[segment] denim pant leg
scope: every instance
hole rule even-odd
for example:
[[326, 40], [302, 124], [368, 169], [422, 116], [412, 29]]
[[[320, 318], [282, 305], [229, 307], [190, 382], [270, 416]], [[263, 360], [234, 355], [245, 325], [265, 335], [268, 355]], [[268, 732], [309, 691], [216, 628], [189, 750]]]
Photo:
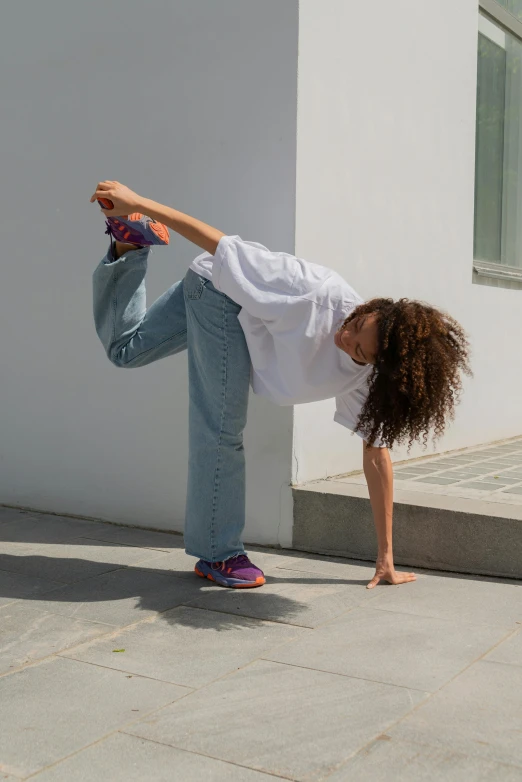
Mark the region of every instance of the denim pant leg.
[[188, 338], [189, 392], [189, 469], [185, 533], [186, 552], [211, 562], [224, 560], [243, 552], [244, 548], [241, 538], [245, 521], [245, 461], [243, 443], [243, 431], [246, 423], [250, 380], [250, 358], [243, 331], [237, 317], [241, 309], [236, 303], [215, 289], [212, 283], [189, 270], [184, 283]]
[[144, 248], [124, 254], [119, 260], [113, 260], [111, 249], [95, 271], [93, 277], [93, 305], [96, 330], [110, 360], [116, 366], [126, 368], [140, 367], [181, 351], [187, 347], [187, 325], [182, 281], [175, 284], [167, 291], [147, 310], [145, 280], [149, 249]]

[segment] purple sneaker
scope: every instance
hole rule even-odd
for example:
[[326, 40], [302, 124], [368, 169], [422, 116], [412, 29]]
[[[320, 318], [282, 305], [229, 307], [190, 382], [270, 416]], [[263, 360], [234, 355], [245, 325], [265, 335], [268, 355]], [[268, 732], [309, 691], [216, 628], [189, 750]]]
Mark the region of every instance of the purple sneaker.
[[207, 578], [222, 586], [234, 588], [248, 588], [257, 587], [265, 584], [265, 578], [263, 572], [252, 563], [246, 554], [240, 554], [225, 561], [212, 563], [203, 560], [199, 560], [195, 567], [196, 574], [203, 578]]
[[135, 213], [124, 217], [108, 217], [106, 223], [107, 228], [106, 233], [111, 235], [116, 241], [144, 246], [157, 245], [168, 245], [170, 240], [168, 228], [164, 225], [148, 217], [138, 213]]

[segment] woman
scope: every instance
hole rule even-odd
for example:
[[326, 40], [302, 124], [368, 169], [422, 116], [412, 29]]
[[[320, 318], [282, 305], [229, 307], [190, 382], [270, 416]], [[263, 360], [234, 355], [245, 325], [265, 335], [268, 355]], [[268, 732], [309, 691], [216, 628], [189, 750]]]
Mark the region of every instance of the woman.
[[[396, 584], [415, 580], [415, 574], [395, 571], [392, 546], [393, 473], [388, 449], [397, 443], [441, 435], [461, 392], [461, 372], [469, 373], [467, 338], [459, 324], [445, 313], [417, 301], [382, 299], [364, 302], [337, 272], [226, 234], [195, 219], [139, 195], [114, 180], [99, 183], [90, 201], [99, 201], [106, 218], [112, 246], [94, 274], [94, 313], [97, 332], [111, 361], [118, 367], [138, 367], [187, 349], [189, 373], [189, 470], [185, 528], [186, 553], [199, 558], [194, 572], [226, 587], [244, 588], [264, 585], [264, 574], [247, 558], [241, 538], [245, 520], [245, 468], [243, 441], [250, 382], [254, 391], [283, 406], [336, 397], [335, 419], [363, 439], [363, 466], [368, 485], [378, 542], [377, 568], [368, 589], [383, 580]], [[169, 244], [168, 227], [206, 251], [195, 259], [183, 281], [176, 283], [147, 310], [146, 306], [145, 277], [150, 244]]]

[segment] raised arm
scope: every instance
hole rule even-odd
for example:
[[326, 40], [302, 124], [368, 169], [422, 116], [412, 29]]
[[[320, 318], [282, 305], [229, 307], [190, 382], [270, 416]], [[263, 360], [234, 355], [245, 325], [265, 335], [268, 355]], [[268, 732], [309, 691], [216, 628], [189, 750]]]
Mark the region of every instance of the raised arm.
[[106, 216], [120, 216], [138, 212], [146, 215], [160, 222], [210, 254], [214, 255], [220, 240], [225, 234], [203, 222], [164, 205], [142, 197], [119, 182], [107, 180], [98, 184], [95, 192], [91, 198], [91, 203], [101, 198], [109, 199], [115, 205], [112, 210], [101, 209]]
[[416, 580], [415, 574], [396, 571], [394, 567], [392, 534], [393, 514], [393, 470], [388, 448], [367, 447], [367, 442], [363, 442], [363, 467], [368, 486], [377, 537], [378, 549], [375, 575], [366, 587], [371, 589], [378, 585], [382, 579], [392, 584], [398, 584]]

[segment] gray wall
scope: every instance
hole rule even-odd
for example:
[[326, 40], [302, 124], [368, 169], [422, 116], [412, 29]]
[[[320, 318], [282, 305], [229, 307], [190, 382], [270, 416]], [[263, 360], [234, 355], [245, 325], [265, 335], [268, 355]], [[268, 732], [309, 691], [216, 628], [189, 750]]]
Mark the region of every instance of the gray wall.
[[[93, 330], [91, 311], [91, 275], [106, 246], [101, 215], [87, 202], [98, 179], [115, 178], [148, 196], [173, 205], [223, 229], [286, 251], [294, 250], [297, 42], [298, 0], [148, 0], [92, 0], [82, 3], [65, 0], [18, 0], [3, 6], [0, 37], [2, 177], [0, 218], [3, 273], [0, 304], [2, 329], [1, 368], [0, 502], [162, 528], [181, 529], [184, 510], [187, 442], [187, 388], [185, 355], [133, 372], [120, 372], [108, 362]], [[289, 535], [291, 512], [285, 488], [290, 483], [292, 412], [253, 398], [246, 440], [249, 463], [247, 539], [271, 542]], [[167, 250], [156, 250], [149, 276], [150, 301], [183, 274], [198, 250], [176, 236]]]

